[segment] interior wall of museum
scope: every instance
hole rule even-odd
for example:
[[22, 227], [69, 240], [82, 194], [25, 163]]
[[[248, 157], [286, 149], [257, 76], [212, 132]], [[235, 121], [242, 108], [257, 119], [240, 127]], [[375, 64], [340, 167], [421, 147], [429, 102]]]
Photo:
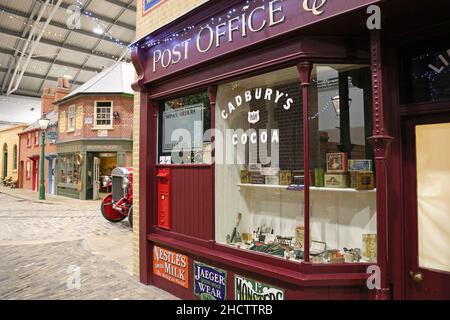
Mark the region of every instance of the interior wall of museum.
[[[136, 39], [139, 39], [164, 26], [179, 17], [185, 14], [209, 0], [194, 0], [172, 1], [163, 0], [163, 2], [145, 15], [143, 17], [142, 10], [143, 0], [137, 0], [136, 27]], [[139, 162], [140, 110], [140, 93], [135, 93], [134, 98], [133, 149], [133, 161], [134, 183], [133, 188], [134, 192], [133, 215], [133, 274], [139, 277], [139, 188]]]

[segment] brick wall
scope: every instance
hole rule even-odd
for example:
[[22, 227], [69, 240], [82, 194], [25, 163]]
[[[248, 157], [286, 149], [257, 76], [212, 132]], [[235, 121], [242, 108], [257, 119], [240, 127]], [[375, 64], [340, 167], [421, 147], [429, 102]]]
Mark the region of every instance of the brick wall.
[[[117, 96], [81, 96], [66, 102], [62, 103], [58, 106], [59, 115], [58, 130], [58, 143], [63, 142], [88, 138], [132, 138], [133, 124], [133, 97], [121, 95]], [[96, 101], [113, 101], [113, 112], [119, 112], [119, 119], [113, 119], [112, 125], [112, 129], [108, 130], [95, 129], [94, 124], [94, 108]], [[68, 124], [69, 108], [75, 106], [75, 129], [72, 131], [68, 131]], [[82, 106], [82, 112], [80, 115], [76, 111], [78, 106]], [[81, 126], [76, 124], [77, 117], [81, 117]]]
[[145, 16], [141, 16], [143, 12], [142, 8], [143, 0], [137, 0], [137, 13], [136, 34], [136, 38], [139, 39], [169, 23], [175, 19], [187, 13], [198, 6], [208, 1], [209, 0], [164, 0], [160, 5], [149, 11]]
[[[144, 16], [142, 15], [143, 1], [137, 0], [136, 28], [136, 39], [139, 39], [160, 28], [177, 18], [187, 13], [198, 6], [209, 0], [185, 0], [181, 1], [170, 0], [166, 0], [149, 12]], [[134, 97], [134, 116], [133, 125], [134, 129], [133, 134], [133, 158], [134, 184], [133, 225], [133, 274], [139, 277], [139, 195], [139, 133], [140, 111], [139, 113], [140, 103], [140, 94], [136, 93]]]
[[14, 146], [17, 146], [17, 159], [19, 156], [19, 138], [18, 133], [22, 132], [28, 125], [20, 125], [0, 130], [0, 177], [3, 177], [4, 171], [4, 150], [5, 144], [7, 151], [7, 177], [11, 177], [16, 181], [18, 177], [18, 161], [16, 169], [14, 167]]
[[[35, 157], [40, 165], [41, 146], [41, 134], [40, 129], [36, 130], [31, 130], [23, 132], [19, 136], [20, 141], [19, 166], [20, 168], [23, 162], [23, 170], [19, 170], [19, 180], [23, 183], [19, 187], [26, 189], [33, 190], [32, 185], [32, 181], [33, 163], [30, 158]], [[56, 154], [56, 144], [50, 144], [46, 140], [45, 150], [45, 154], [47, 155], [52, 153]], [[48, 160], [45, 159], [44, 175], [45, 187], [46, 192], [48, 192]], [[39, 171], [38, 169], [36, 179], [36, 186], [35, 190], [38, 191], [39, 187]], [[27, 168], [27, 162], [30, 162], [30, 176], [28, 179], [26, 174]], [[27, 146], [28, 135], [31, 134], [31, 146]], [[38, 135], [38, 145], [35, 145], [35, 141], [34, 139], [36, 132]], [[47, 128], [48, 133], [52, 128]], [[37, 155], [40, 158], [36, 158]]]

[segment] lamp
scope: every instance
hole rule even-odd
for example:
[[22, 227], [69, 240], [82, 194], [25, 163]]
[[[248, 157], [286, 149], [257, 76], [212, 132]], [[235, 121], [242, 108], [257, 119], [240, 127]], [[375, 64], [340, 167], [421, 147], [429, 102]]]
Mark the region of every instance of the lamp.
[[[333, 106], [337, 116], [338, 118], [340, 115], [340, 96], [338, 95], [333, 97], [332, 96], [331, 100], [333, 104]], [[349, 98], [349, 107], [351, 106], [352, 100], [353, 99]]]
[[50, 120], [46, 117], [45, 112], [39, 120], [38, 121], [39, 125], [41, 129], [41, 130], [45, 131], [47, 128], [50, 122]]
[[39, 196], [39, 200], [45, 200], [45, 189], [44, 172], [44, 168], [45, 162], [44, 164], [45, 154], [45, 133], [50, 122], [50, 120], [46, 117], [45, 112], [39, 120], [38, 119], [39, 126], [42, 131], [41, 155], [40, 160], [40, 181]]

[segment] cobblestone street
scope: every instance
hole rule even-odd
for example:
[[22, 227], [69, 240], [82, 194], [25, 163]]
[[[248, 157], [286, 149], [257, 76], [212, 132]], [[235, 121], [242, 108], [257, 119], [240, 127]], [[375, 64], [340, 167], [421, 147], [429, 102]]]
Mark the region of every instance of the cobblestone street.
[[[49, 196], [45, 202], [37, 201], [37, 194], [29, 191], [5, 189], [1, 187], [0, 192], [0, 258], [0, 299], [171, 299], [175, 298], [158, 288], [141, 285], [131, 274], [132, 248], [132, 232], [127, 219], [114, 225], [106, 220], [100, 215], [100, 201], [82, 201], [53, 196]], [[76, 277], [80, 275], [78, 283]]]

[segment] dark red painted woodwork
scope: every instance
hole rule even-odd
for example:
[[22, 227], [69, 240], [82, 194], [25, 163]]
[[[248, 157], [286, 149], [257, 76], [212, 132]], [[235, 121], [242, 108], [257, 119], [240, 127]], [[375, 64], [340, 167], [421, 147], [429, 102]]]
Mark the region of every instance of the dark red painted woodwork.
[[[381, 2], [383, 17], [382, 42], [380, 33], [373, 31], [371, 37], [365, 26], [366, 13], [363, 9], [337, 17], [301, 30], [290, 32], [271, 41], [255, 44], [250, 47], [236, 47], [232, 54], [226, 54], [156, 81], [144, 77], [145, 65], [150, 62], [144, 51], [133, 50], [132, 59], [138, 74], [134, 89], [142, 90], [141, 101], [140, 176], [141, 180], [140, 255], [141, 282], [154, 284], [183, 298], [193, 298], [191, 281], [189, 289], [185, 289], [159, 278], [154, 280], [151, 273], [153, 241], [174, 250], [184, 252], [193, 258], [229, 271], [228, 292], [230, 298], [234, 297], [233, 276], [235, 272], [258, 280], [285, 288], [287, 299], [360, 299], [386, 298], [403, 299], [409, 297], [407, 278], [407, 254], [404, 249], [411, 237], [405, 227], [408, 213], [403, 204], [411, 198], [405, 191], [408, 186], [404, 181], [403, 158], [405, 143], [401, 138], [401, 126], [412, 115], [441, 114], [449, 109], [448, 103], [440, 102], [400, 106], [398, 96], [399, 81], [398, 72], [399, 50], [400, 46], [431, 35], [444, 34], [450, 25], [446, 15], [450, 6], [449, 1], [437, 0], [434, 6], [442, 8], [432, 15], [422, 15], [429, 7], [428, 2], [399, 0]], [[356, 265], [331, 265], [299, 264], [228, 247], [214, 242], [214, 182], [214, 166], [197, 165], [181, 166], [166, 166], [177, 171], [179, 181], [185, 182], [198, 173], [197, 180], [188, 180], [187, 185], [204, 192], [206, 203], [198, 204], [204, 200], [194, 197], [192, 201], [179, 190], [177, 196], [187, 205], [189, 217], [207, 217], [207, 229], [202, 231], [188, 222], [186, 226], [179, 224], [177, 230], [167, 231], [156, 228], [156, 202], [151, 195], [155, 193], [156, 143], [156, 103], [158, 99], [179, 96], [235, 79], [239, 79], [284, 67], [297, 65], [301, 60], [316, 63], [371, 63], [374, 92], [374, 135], [371, 139], [375, 147], [377, 176], [377, 196], [378, 262], [382, 270], [382, 289], [376, 293], [368, 291], [364, 283], [366, 264]], [[181, 18], [154, 33], [155, 37], [164, 36], [209, 17], [215, 16], [223, 7], [224, 1], [210, 1]], [[179, 223], [183, 223], [182, 209], [180, 205], [177, 211]], [[208, 89], [211, 102], [215, 100], [214, 90]], [[230, 6], [242, 2], [237, 0], [228, 0]], [[198, 182], [202, 180], [207, 181], [204, 187]], [[204, 205], [211, 207], [208, 215]]]
[[[214, 218], [213, 189], [211, 185], [213, 171], [210, 166], [180, 166], [175, 165], [170, 166], [171, 176], [171, 223], [171, 231], [200, 239], [209, 240], [214, 240], [213, 232]], [[158, 168], [165, 168], [165, 165], [158, 165]]]
[[[416, 125], [443, 123], [450, 123], [450, 101], [447, 105], [447, 113], [426, 115], [421, 115], [410, 117], [404, 121], [402, 129], [404, 145], [403, 159], [404, 177], [403, 175], [404, 194], [410, 196], [404, 197], [405, 219], [405, 231], [409, 235], [408, 240], [405, 244], [406, 261], [404, 274], [406, 286], [406, 299], [450, 299], [450, 272], [438, 271], [418, 267], [418, 228], [417, 197], [416, 144], [415, 129]], [[422, 283], [417, 283], [409, 276], [409, 272], [422, 273], [424, 279]]]
[[213, 62], [182, 74], [182, 76], [173, 76], [169, 80], [152, 83], [148, 90], [151, 99], [158, 99], [194, 92], [211, 84], [216, 84], [248, 77], [261, 72], [267, 72], [289, 66], [295, 66], [301, 58], [320, 63], [357, 63], [366, 64], [370, 62], [370, 57], [367, 39], [360, 37], [352, 37], [343, 39], [338, 37], [320, 36], [313, 37], [309, 35], [295, 35], [274, 43], [269, 43], [262, 47], [238, 51], [239, 59], [234, 55], [224, 57], [219, 61]]
[[376, 30], [371, 32], [371, 59], [372, 81], [373, 119], [373, 136], [368, 139], [372, 145], [374, 153], [377, 185], [377, 263], [381, 271], [381, 286], [377, 291], [376, 300], [385, 300], [389, 299], [390, 290], [388, 282], [388, 274], [389, 270], [388, 265], [388, 218], [387, 209], [388, 211], [387, 198], [388, 194], [387, 183], [388, 178], [387, 173], [388, 149], [393, 139], [394, 138], [386, 134], [385, 124], [384, 109], [385, 108], [383, 90], [383, 73], [381, 57], [382, 57], [382, 48], [380, 31]]
[[[285, 18], [283, 23], [276, 24], [271, 27], [267, 26], [260, 32], [248, 32], [248, 36], [242, 37], [237, 31], [232, 42], [227, 41], [223, 41], [219, 47], [214, 46], [206, 52], [201, 52], [196, 49], [197, 36], [202, 27], [210, 24], [211, 17], [202, 16], [191, 25], [195, 25], [194, 29], [182, 34], [175, 40], [162, 43], [153, 47], [141, 49], [145, 54], [146, 58], [145, 65], [145, 83], [162, 80], [166, 77], [204, 63], [223, 58], [224, 55], [236, 54], [237, 50], [244, 49], [250, 46], [259, 45], [270, 42], [275, 37], [279, 37], [325, 20], [331, 19], [335, 17], [367, 6], [371, 4], [379, 2], [379, 0], [354, 0], [350, 2], [342, 1], [331, 1], [327, 2], [323, 14], [315, 15], [309, 11], [303, 10], [298, 0], [285, 0], [282, 4]], [[157, 64], [154, 71], [153, 51], [158, 51], [171, 50], [173, 45], [181, 43], [188, 39], [192, 39], [189, 43], [189, 58], [163, 68], [161, 64]], [[254, 15], [255, 25], [261, 25], [262, 21], [267, 19], [268, 15], [260, 12]], [[230, 5], [228, 1], [216, 1], [221, 3], [222, 12], [218, 13], [220, 15], [227, 15]], [[256, 3], [250, 2], [248, 12], [261, 5], [267, 5], [262, 1], [256, 1]], [[160, 39], [160, 35], [156, 32], [152, 34], [152, 39], [156, 40]], [[207, 37], [203, 36], [199, 38], [204, 48], [204, 41], [208, 42]], [[174, 34], [180, 32], [180, 30], [172, 30]], [[241, 13], [233, 13], [232, 16], [237, 16]], [[281, 15], [276, 15], [277, 19]], [[185, 26], [190, 25], [185, 22]], [[169, 31], [170, 27], [165, 30]]]
[[308, 117], [310, 113], [309, 110], [309, 90], [311, 74], [313, 66], [311, 62], [305, 61], [298, 64], [297, 68], [299, 72], [299, 76], [302, 90], [302, 100], [303, 116], [302, 120], [303, 124], [303, 137], [304, 157], [303, 162], [305, 175], [304, 176], [304, 227], [305, 225], [304, 234], [304, 262], [309, 264], [310, 258], [310, 189], [310, 178], [309, 171], [310, 173], [309, 146], [309, 121]]

